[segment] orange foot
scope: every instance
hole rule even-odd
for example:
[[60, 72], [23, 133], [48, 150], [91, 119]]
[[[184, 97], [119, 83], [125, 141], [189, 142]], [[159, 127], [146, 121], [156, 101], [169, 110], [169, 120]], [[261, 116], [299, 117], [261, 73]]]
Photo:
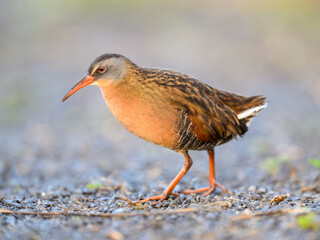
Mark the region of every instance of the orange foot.
[[231, 191], [230, 191], [224, 187], [220, 184], [216, 182], [212, 184], [211, 183], [211, 187], [202, 188], [193, 190], [186, 190], [181, 192], [184, 194], [188, 194], [197, 193], [195, 194], [205, 192], [202, 196], [205, 197], [212, 193], [214, 190], [215, 192], [216, 187], [218, 187], [223, 191], [230, 195], [232, 194]]
[[157, 200], [157, 202], [152, 204], [152, 206], [154, 206], [168, 198], [170, 195], [174, 195], [178, 196], [180, 195], [176, 193], [172, 193], [172, 192], [175, 187], [190, 168], [192, 164], [192, 160], [188, 154], [187, 150], [185, 153], [184, 151], [185, 159], [185, 164], [178, 174], [169, 185], [161, 195], [154, 196], [149, 198], [138, 201], [132, 202], [130, 200], [126, 202], [128, 202], [132, 204], [147, 203], [145, 202], [153, 201]]
[[159, 200], [155, 203], [154, 203], [150, 205], [154, 206], [168, 198], [170, 195], [179, 196], [181, 196], [177, 193], [169, 193], [169, 194], [164, 192], [163, 194], [151, 197], [141, 200], [136, 201], [132, 201], [126, 198], [122, 198], [126, 201], [131, 204], [135, 205], [141, 203], [145, 203], [150, 201], [154, 201]]

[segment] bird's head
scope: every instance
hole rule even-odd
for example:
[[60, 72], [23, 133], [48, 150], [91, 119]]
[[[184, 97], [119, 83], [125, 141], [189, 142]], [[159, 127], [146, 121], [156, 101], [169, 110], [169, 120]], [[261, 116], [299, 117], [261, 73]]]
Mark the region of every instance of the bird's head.
[[118, 54], [104, 54], [94, 60], [90, 66], [87, 73], [84, 78], [73, 87], [69, 91], [64, 97], [61, 102], [63, 102], [73, 94], [77, 91], [84, 87], [88, 85], [97, 85], [100, 87], [106, 86], [111, 83], [119, 82], [123, 79], [126, 74], [129, 64], [134, 65], [130, 60], [123, 56]]

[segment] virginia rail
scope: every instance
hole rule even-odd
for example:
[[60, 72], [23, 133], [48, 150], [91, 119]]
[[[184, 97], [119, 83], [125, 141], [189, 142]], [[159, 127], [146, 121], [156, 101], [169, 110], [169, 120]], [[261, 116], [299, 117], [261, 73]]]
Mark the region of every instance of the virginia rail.
[[266, 107], [265, 97], [261, 96], [246, 97], [215, 89], [208, 85], [190, 76], [169, 70], [139, 67], [127, 58], [117, 54], [104, 54], [93, 61], [88, 70], [88, 74], [64, 96], [63, 101], [80, 89], [88, 85], [95, 85], [99, 86], [108, 107], [112, 114], [132, 133], [145, 140], [168, 148], [185, 155], [185, 164], [182, 169], [162, 194], [138, 201], [142, 203], [157, 200], [156, 204], [164, 200], [171, 195], [174, 188], [191, 167], [192, 161], [187, 150], [207, 150], [209, 157], [209, 187], [195, 190], [187, 190], [182, 193], [199, 193], [204, 192], [203, 197], [215, 191], [216, 185], [226, 192], [231, 193], [216, 181], [214, 163], [214, 147], [225, 143], [238, 136], [243, 136], [247, 131], [253, 117], [260, 111]]

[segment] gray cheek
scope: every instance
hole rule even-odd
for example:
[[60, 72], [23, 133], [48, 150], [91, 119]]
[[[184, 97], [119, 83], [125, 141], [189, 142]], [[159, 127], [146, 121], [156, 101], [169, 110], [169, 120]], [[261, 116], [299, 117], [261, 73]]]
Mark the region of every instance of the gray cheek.
[[124, 78], [125, 72], [125, 68], [124, 68], [120, 66], [121, 67], [117, 66], [119, 67], [110, 67], [106, 73], [108, 78], [112, 80], [117, 80], [122, 78], [123, 76]]
[[101, 73], [97, 76], [96, 81], [101, 84], [102, 84], [107, 81], [107, 82], [110, 81], [116, 81], [121, 78], [121, 74], [117, 69], [113, 69], [109, 68], [107, 71], [101, 74]]

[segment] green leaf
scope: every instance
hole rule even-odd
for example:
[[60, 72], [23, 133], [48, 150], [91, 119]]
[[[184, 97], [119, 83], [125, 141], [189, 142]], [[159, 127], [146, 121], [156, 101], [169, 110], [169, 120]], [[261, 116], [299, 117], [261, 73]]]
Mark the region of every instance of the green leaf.
[[320, 168], [320, 160], [318, 159], [313, 159], [315, 158], [309, 160], [310, 164], [315, 166], [319, 168]]
[[72, 218], [72, 221], [79, 221], [80, 219], [80, 217], [78, 216], [72, 216], [71, 220]]
[[270, 158], [260, 164], [261, 169], [269, 173], [270, 174], [275, 174], [277, 171], [277, 166], [278, 164], [276, 160], [272, 158]]
[[297, 218], [297, 222], [298, 226], [302, 229], [311, 229], [316, 230], [320, 228], [320, 224], [315, 220], [316, 215], [314, 213], [310, 213], [305, 215], [300, 216]]
[[88, 184], [86, 185], [88, 186], [86, 186], [88, 190], [92, 190], [101, 188], [102, 186], [103, 185], [99, 182], [92, 182]]
[[280, 157], [272, 158], [268, 158], [263, 162], [260, 164], [260, 168], [265, 171], [272, 175], [275, 175], [280, 170], [281, 164], [285, 163], [285, 162], [289, 161], [289, 158], [285, 156], [278, 156]]

